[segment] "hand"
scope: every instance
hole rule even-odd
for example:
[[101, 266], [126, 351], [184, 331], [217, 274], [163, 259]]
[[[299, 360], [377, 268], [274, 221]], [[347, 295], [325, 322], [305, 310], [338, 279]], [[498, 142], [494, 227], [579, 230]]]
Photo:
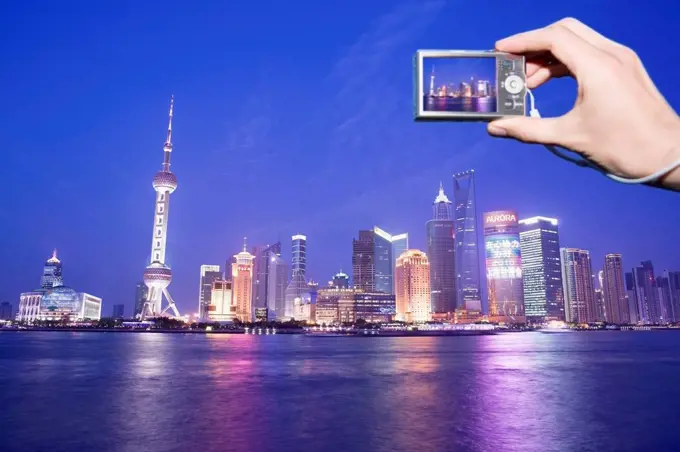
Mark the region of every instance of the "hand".
[[[680, 159], [680, 119], [657, 89], [634, 51], [606, 38], [575, 19], [564, 19], [547, 27], [506, 38], [496, 43], [496, 50], [516, 54], [524, 54], [527, 58], [527, 86], [533, 89], [556, 77], [570, 76], [576, 79], [578, 86], [577, 98], [573, 109], [559, 118], [505, 118], [493, 121], [488, 126], [489, 134], [514, 138], [524, 142], [558, 145], [578, 153], [613, 174], [628, 178], [638, 178], [648, 176]], [[680, 169], [676, 169], [656, 183], [680, 191]]]

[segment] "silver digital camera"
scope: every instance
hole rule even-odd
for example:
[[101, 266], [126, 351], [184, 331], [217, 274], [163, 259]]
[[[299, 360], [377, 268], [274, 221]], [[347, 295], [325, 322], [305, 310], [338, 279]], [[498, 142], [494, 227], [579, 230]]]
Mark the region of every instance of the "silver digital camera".
[[449, 121], [488, 121], [507, 116], [526, 116], [526, 77], [524, 56], [492, 51], [446, 50], [418, 50], [414, 61], [415, 73], [414, 100], [415, 118], [418, 121], [444, 120]]

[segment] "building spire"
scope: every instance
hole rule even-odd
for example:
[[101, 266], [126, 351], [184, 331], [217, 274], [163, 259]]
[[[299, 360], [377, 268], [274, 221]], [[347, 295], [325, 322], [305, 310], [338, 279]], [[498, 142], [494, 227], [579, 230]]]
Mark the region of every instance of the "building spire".
[[169, 172], [170, 162], [170, 154], [172, 150], [172, 143], [171, 139], [172, 133], [172, 123], [174, 103], [174, 95], [171, 95], [170, 107], [169, 112], [169, 120], [166, 140], [164, 146], [164, 154], [163, 171]]
[[243, 252], [247, 252], [247, 237], [244, 237]]
[[450, 203], [450, 201], [444, 192], [443, 185], [443, 184], [440, 180], [440, 184], [438, 196], [436, 198], [434, 203], [436, 204], [441, 203]]
[[53, 252], [51, 258], [50, 258], [46, 261], [49, 263], [58, 263], [60, 262], [58, 258], [57, 257], [57, 249], [55, 248], [54, 247]]

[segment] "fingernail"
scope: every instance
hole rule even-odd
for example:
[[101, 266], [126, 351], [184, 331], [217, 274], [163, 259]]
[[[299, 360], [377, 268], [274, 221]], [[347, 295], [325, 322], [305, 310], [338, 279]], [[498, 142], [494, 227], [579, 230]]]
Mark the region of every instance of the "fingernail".
[[489, 134], [496, 136], [507, 136], [507, 130], [496, 125], [492, 124], [488, 126], [488, 130]]

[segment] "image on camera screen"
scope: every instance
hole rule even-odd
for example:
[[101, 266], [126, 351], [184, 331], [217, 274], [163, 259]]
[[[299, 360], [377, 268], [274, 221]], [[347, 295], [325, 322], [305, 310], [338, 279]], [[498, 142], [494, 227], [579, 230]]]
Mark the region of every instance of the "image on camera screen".
[[497, 113], [497, 106], [496, 59], [492, 57], [424, 57], [422, 67], [423, 73], [423, 106], [425, 111], [442, 112], [485, 113]]

